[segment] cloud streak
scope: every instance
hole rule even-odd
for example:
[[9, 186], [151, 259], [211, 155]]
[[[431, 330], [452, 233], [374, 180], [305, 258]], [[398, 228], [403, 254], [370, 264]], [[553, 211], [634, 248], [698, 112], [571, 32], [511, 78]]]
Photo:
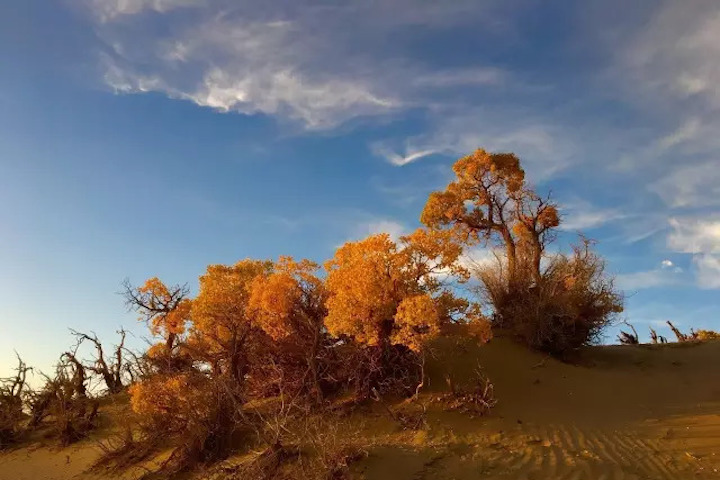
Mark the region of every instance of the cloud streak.
[[[401, 59], [383, 54], [382, 45], [399, 31], [418, 25], [441, 27], [476, 20], [482, 22], [482, 14], [499, 2], [487, 1], [482, 3], [465, 1], [440, 4], [402, 0], [391, 5], [378, 2], [326, 5], [308, 0], [291, 4], [277, 1], [249, 2], [182, 0], [92, 0], [90, 4], [96, 15], [106, 20], [98, 31], [107, 44], [105, 81], [114, 90], [125, 93], [160, 92], [220, 111], [268, 115], [293, 122], [309, 130], [328, 130], [355, 118], [391, 114], [422, 106], [440, 90], [451, 96], [456, 88], [496, 88], [506, 79], [506, 72], [497, 67], [481, 65], [432, 69], [410, 55]], [[150, 29], [144, 18], [149, 11], [164, 12], [164, 29]], [[176, 14], [181, 7], [205, 5], [195, 10], [192, 16]], [[129, 18], [119, 27], [114, 21], [119, 14]]]
[[161, 13], [167, 12], [178, 8], [193, 7], [204, 5], [207, 0], [88, 0], [89, 6], [100, 19], [104, 22], [110, 21], [120, 16], [129, 15], [135, 15], [149, 10]]

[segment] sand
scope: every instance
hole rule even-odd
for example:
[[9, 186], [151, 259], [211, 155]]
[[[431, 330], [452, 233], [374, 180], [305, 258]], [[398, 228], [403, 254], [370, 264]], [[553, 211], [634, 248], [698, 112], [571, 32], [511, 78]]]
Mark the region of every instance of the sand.
[[[494, 384], [499, 402], [490, 415], [479, 419], [429, 406], [426, 426], [418, 430], [404, 430], [381, 413], [366, 415], [362, 441], [370, 444], [368, 457], [353, 467], [353, 477], [368, 480], [459, 480], [482, 479], [566, 480], [693, 479], [720, 479], [720, 341], [689, 345], [592, 347], [583, 351], [570, 365], [526, 350], [504, 339], [496, 339], [480, 349], [446, 341], [438, 350], [442, 353], [428, 364], [430, 381], [420, 400], [429, 403], [445, 387], [444, 374], [450, 371], [459, 383], [479, 362]], [[38, 479], [55, 480], [108, 478], [85, 472], [99, 453], [95, 438], [65, 449], [26, 446], [0, 455], [0, 480]]]
[[[656, 346], [612, 346], [587, 349], [577, 360], [582, 366], [565, 364], [528, 351], [504, 340], [494, 341], [481, 350], [443, 349], [451, 354], [437, 362], [438, 370], [445, 368], [460, 371], [478, 359], [494, 383], [499, 402], [489, 417], [472, 420], [460, 414], [437, 413], [422, 441], [424, 448], [387, 446], [369, 457], [359, 476], [366, 479], [388, 480], [415, 479], [557, 479], [580, 480], [679, 479], [720, 478], [720, 343]], [[439, 371], [430, 373], [436, 378], [442, 377]]]

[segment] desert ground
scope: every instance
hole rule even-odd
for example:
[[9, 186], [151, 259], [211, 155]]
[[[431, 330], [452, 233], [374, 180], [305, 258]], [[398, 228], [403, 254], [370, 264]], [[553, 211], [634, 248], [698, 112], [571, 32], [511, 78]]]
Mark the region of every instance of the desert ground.
[[[569, 480], [690, 479], [720, 478], [720, 342], [655, 345], [628, 345], [588, 347], [567, 363], [530, 351], [501, 337], [480, 348], [445, 340], [427, 366], [428, 383], [417, 401], [427, 407], [425, 424], [413, 429], [403, 428], [390, 416], [404, 407], [402, 401], [389, 407], [377, 405], [353, 414], [348, 420], [355, 427], [341, 430], [368, 451], [366, 456], [352, 466], [352, 478], [374, 480], [565, 479]], [[25, 445], [0, 455], [0, 480], [55, 480], [113, 478], [137, 478], [146, 472], [138, 467], [120, 473], [89, 469], [101, 453], [98, 442], [118, 427], [112, 421], [114, 412], [127, 406], [114, 401], [101, 410], [103, 425], [89, 438], [65, 449], [39, 444]], [[445, 390], [447, 373], [459, 382], [473, 370], [479, 364], [493, 383], [498, 403], [487, 416], [477, 417], [439, 407], [432, 401]]]

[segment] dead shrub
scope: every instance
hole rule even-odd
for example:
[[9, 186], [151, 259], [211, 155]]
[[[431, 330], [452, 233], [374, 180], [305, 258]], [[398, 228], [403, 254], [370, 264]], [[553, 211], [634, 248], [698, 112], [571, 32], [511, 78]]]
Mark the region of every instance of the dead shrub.
[[368, 445], [361, 441], [359, 432], [336, 417], [303, 415], [295, 418], [291, 424], [287, 422], [281, 440], [270, 444], [233, 465], [220, 466], [210, 478], [214, 479], [293, 480], [337, 480], [348, 479], [351, 465], [368, 456]]
[[9, 378], [0, 379], [0, 450], [5, 448], [11, 445], [17, 441], [22, 431], [23, 424], [26, 416], [23, 411], [23, 398], [25, 393], [27, 374], [30, 370], [18, 355], [18, 365], [16, 368], [16, 376]]
[[341, 378], [345, 379], [348, 386], [354, 390], [357, 401], [362, 402], [380, 396], [393, 395], [407, 397], [413, 395], [423, 379], [423, 361], [421, 353], [413, 351], [402, 345], [389, 345], [384, 348], [377, 346], [365, 346], [348, 342], [343, 351], [343, 359], [336, 373]]
[[689, 334], [682, 333], [670, 320], [666, 322], [676, 337], [678, 342], [697, 342], [720, 339], [720, 333], [710, 330], [695, 330], [691, 328]]
[[530, 270], [519, 270], [523, 273], [510, 282], [504, 262], [500, 259], [490, 266], [480, 266], [475, 270], [482, 284], [481, 291], [494, 308], [494, 326], [505, 328], [515, 334], [522, 342], [535, 349], [560, 356], [578, 347], [599, 341], [604, 328], [613, 323], [616, 317], [623, 309], [623, 296], [615, 290], [613, 279], [605, 274], [605, 261], [591, 250], [591, 242], [584, 239], [580, 244], [574, 246], [572, 255], [559, 254], [549, 259], [538, 283], [534, 281]]
[[161, 432], [142, 431], [128, 418], [122, 418], [125, 426], [122, 432], [110, 435], [96, 444], [102, 453], [91, 469], [95, 471], [105, 471], [111, 473], [116, 473], [146, 460], [155, 455], [163, 444], [164, 438]]
[[368, 445], [359, 441], [361, 437], [358, 431], [353, 432], [352, 428], [337, 419], [316, 418], [307, 420], [303, 429], [304, 443], [309, 453], [300, 458], [302, 469], [304, 476], [300, 477], [315, 480], [337, 480], [349, 478], [349, 469], [352, 464], [368, 456]]
[[482, 416], [487, 414], [497, 403], [494, 392], [494, 386], [489, 379], [484, 373], [479, 364], [475, 369], [473, 381], [468, 386], [462, 386], [456, 385], [451, 375], [446, 374], [446, 382], [450, 393], [438, 398], [445, 406], [449, 410], [453, 410], [468, 414], [471, 416]]
[[[618, 336], [618, 340], [620, 344], [627, 345], [635, 345], [639, 344], [639, 336], [634, 326], [626, 321], [622, 322], [632, 330], [632, 334], [622, 330]], [[656, 334], [652, 337], [656, 344], [657, 342], [657, 338]], [[651, 336], [655, 331], [651, 329]]]
[[85, 370], [79, 363], [75, 363], [70, 357], [65, 356], [63, 361], [56, 367], [56, 372], [53, 378], [47, 377], [44, 387], [34, 395], [30, 406], [32, 414], [31, 425], [37, 425], [45, 418], [49, 424], [52, 436], [60, 441], [61, 445], [65, 446], [84, 438], [88, 432], [95, 428], [99, 406], [99, 402], [87, 395], [85, 380]]

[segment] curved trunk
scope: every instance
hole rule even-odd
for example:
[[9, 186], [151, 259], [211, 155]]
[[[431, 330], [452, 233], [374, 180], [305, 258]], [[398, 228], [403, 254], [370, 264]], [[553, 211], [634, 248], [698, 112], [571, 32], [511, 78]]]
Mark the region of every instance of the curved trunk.
[[508, 266], [508, 286], [510, 287], [514, 284], [517, 277], [517, 254], [515, 242], [508, 229], [503, 229], [502, 232], [503, 239], [505, 243]]

